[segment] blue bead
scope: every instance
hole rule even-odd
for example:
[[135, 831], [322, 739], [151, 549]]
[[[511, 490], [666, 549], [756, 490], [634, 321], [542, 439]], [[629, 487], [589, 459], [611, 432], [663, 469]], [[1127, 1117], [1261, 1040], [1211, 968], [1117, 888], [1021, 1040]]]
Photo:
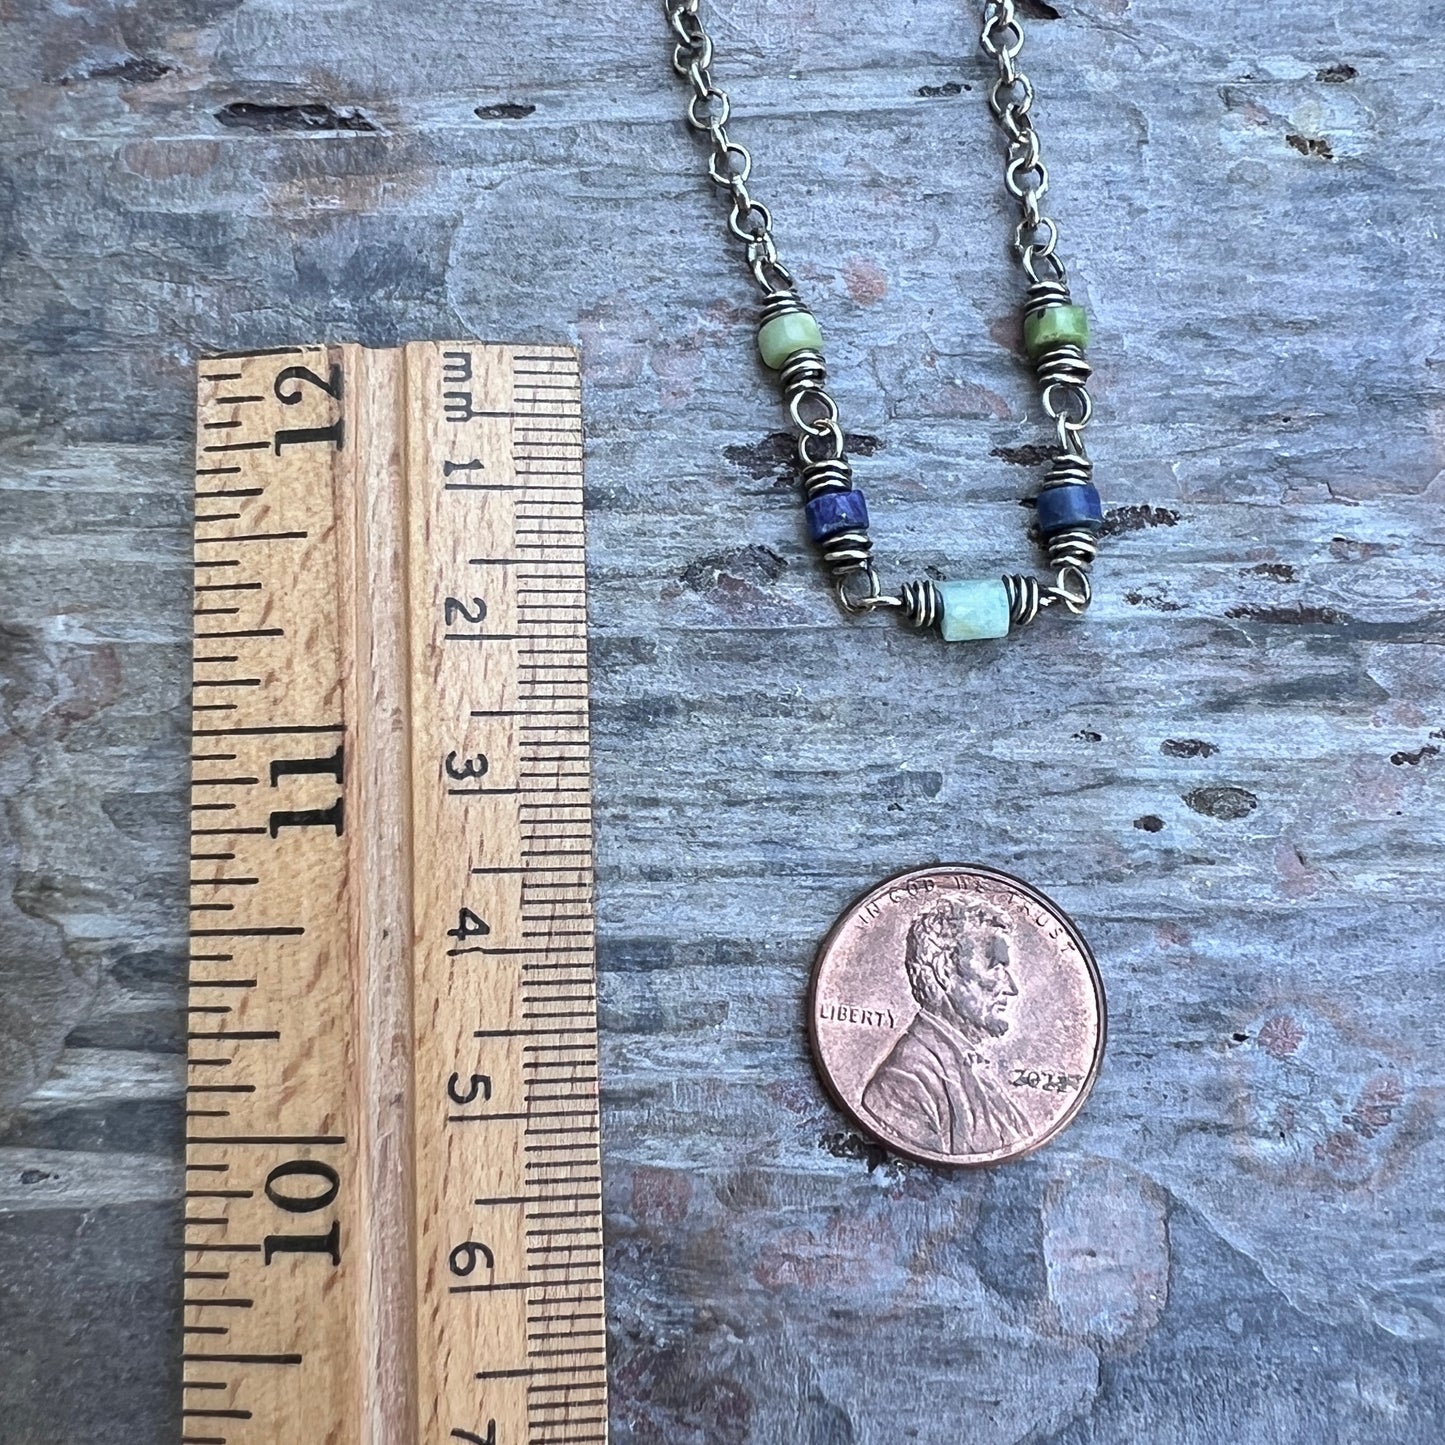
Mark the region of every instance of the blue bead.
[[1056, 532], [1077, 528], [1099, 529], [1103, 521], [1102, 505], [1096, 488], [1091, 483], [1070, 483], [1040, 490], [1037, 497], [1037, 515], [1040, 531], [1046, 536]]
[[853, 530], [867, 530], [870, 523], [864, 494], [857, 489], [839, 493], [824, 493], [810, 500], [804, 507], [810, 538], [815, 542], [821, 542], [842, 532]]

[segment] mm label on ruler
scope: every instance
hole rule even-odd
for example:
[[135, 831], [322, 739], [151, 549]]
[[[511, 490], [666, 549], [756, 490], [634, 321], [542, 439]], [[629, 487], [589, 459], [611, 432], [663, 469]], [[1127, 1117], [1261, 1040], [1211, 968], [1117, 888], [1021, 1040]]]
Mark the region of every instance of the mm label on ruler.
[[318, 347], [210, 359], [199, 366], [183, 1432], [187, 1445], [436, 1445], [606, 1441], [606, 1415], [580, 376], [573, 349], [459, 343]]

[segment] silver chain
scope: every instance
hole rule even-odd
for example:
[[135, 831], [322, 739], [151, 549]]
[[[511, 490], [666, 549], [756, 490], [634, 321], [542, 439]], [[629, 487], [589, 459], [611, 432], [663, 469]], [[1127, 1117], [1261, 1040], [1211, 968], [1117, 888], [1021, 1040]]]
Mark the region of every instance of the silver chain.
[[[1042, 211], [1040, 203], [1050, 184], [1031, 114], [1035, 93], [1032, 83], [1016, 64], [1025, 40], [1013, 0], [985, 0], [980, 46], [997, 63], [998, 75], [988, 94], [989, 107], [1006, 140], [1005, 190], [1019, 202], [1020, 218], [1014, 229], [1012, 246], [1030, 283], [1052, 280], [1065, 287], [1068, 272], [1056, 251], [1059, 234], [1056, 222]], [[1092, 399], [1083, 380], [1045, 379], [1042, 391], [1042, 405], [1055, 425], [1060, 451], [1082, 459], [1086, 457], [1082, 433], [1092, 416]]]
[[[731, 100], [712, 77], [713, 43], [698, 13], [700, 0], [663, 0], [664, 12], [675, 38], [671, 65], [691, 88], [685, 115], [692, 130], [709, 138], [708, 176], [729, 194], [728, 232], [742, 244], [748, 268], [765, 298], [797, 301], [794, 277], [778, 256], [769, 208], [750, 193], [752, 154], [728, 134]], [[1040, 208], [1049, 183], [1032, 117], [1034, 87], [1017, 65], [1024, 37], [1013, 0], [984, 0], [980, 47], [997, 62], [998, 76], [988, 93], [989, 108], [1006, 138], [1005, 188], [1019, 203], [1020, 216], [1013, 232], [1013, 248], [1034, 292], [1067, 297], [1067, 273], [1057, 253], [1058, 227]], [[1081, 433], [1093, 414], [1086, 382], [1089, 371], [1080, 351], [1069, 350], [1039, 363], [1042, 406], [1057, 430], [1059, 475], [1088, 477], [1090, 468]], [[805, 478], [830, 466], [848, 468], [838, 406], [823, 386], [824, 368], [819, 354], [812, 370], [784, 377], [790, 415], [798, 430], [797, 454]], [[908, 583], [897, 596], [886, 595], [870, 557], [866, 535], [850, 533], [829, 559], [839, 603], [849, 614], [896, 607], [921, 626], [931, 619], [938, 603], [931, 583]], [[1028, 622], [1041, 609], [1057, 604], [1074, 613], [1089, 605], [1092, 542], [1073, 531], [1062, 548], [1049, 544], [1056, 582], [1046, 587], [1027, 577], [1006, 578], [1016, 623]]]
[[766, 205], [754, 199], [747, 188], [753, 161], [748, 149], [728, 136], [727, 125], [731, 110], [730, 98], [712, 79], [713, 44], [698, 14], [699, 0], [664, 0], [665, 13], [676, 38], [672, 60], [673, 67], [690, 85], [692, 92], [687, 105], [687, 122], [692, 129], [709, 137], [711, 144], [708, 173], [712, 180], [730, 193], [729, 232], [745, 245], [747, 263], [764, 295], [792, 288], [793, 278], [780, 261], [772, 234], [772, 216]]

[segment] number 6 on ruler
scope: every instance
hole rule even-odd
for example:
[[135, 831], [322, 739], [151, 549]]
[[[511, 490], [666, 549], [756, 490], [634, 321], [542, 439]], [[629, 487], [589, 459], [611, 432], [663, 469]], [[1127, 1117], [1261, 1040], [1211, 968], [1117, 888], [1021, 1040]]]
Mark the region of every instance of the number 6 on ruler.
[[469, 1240], [457, 1245], [450, 1253], [448, 1262], [451, 1272], [455, 1275], [464, 1277], [471, 1274], [477, 1266], [479, 1256], [489, 1271], [496, 1267], [492, 1250], [484, 1243]]

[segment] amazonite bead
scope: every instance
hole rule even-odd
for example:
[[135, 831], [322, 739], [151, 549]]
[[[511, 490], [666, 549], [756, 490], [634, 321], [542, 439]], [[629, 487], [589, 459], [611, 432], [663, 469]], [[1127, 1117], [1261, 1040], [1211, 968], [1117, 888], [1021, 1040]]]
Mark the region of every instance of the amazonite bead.
[[1026, 349], [1031, 358], [1035, 358], [1045, 351], [1061, 345], [1073, 345], [1082, 349], [1087, 348], [1089, 337], [1088, 319], [1083, 307], [1073, 304], [1061, 304], [1047, 307], [1026, 317], [1024, 323], [1024, 337]]
[[1001, 580], [969, 580], [937, 583], [942, 606], [940, 629], [942, 637], [948, 641], [1000, 638], [1008, 634], [1010, 627], [1010, 607], [1007, 592]]
[[761, 326], [758, 335], [758, 346], [763, 362], [771, 369], [780, 369], [792, 355], [804, 350], [819, 350], [822, 345], [821, 329], [812, 314], [806, 311], [795, 311], [776, 316]]

